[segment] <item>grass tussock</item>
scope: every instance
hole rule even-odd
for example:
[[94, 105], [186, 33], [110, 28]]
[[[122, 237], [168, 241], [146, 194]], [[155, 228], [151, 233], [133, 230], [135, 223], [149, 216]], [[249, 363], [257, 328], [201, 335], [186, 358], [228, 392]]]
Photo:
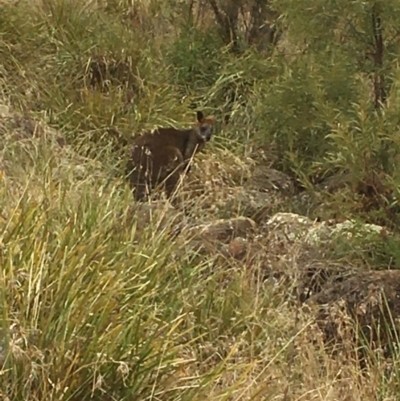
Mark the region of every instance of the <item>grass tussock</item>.
[[[271, 2], [276, 12], [282, 12], [281, 29], [287, 29], [282, 50], [263, 51], [248, 45], [234, 52], [221, 33], [211, 7], [163, 1], [111, 1], [43, 0], [34, 2], [22, 0], [14, 4], [0, 2], [0, 262], [0, 398], [9, 401], [88, 400], [242, 401], [259, 400], [396, 400], [400, 383], [396, 357], [391, 362], [390, 372], [380, 355], [361, 373], [354, 348], [334, 356], [327, 351], [309, 313], [291, 301], [286, 283], [270, 280], [264, 282], [237, 262], [223, 262], [215, 255], [193, 257], [185, 248], [190, 238], [175, 240], [176, 225], [185, 230], [186, 217], [170, 217], [166, 208], [153, 215], [143, 224], [139, 205], [135, 205], [123, 175], [127, 144], [137, 132], [159, 125], [190, 125], [198, 108], [217, 115], [217, 134], [207, 153], [199, 156], [190, 180], [183, 184], [180, 196], [190, 207], [190, 217], [199, 222], [245, 214], [246, 209], [239, 196], [256, 163], [269, 164], [293, 178], [303, 190], [311, 189], [327, 177], [347, 175], [346, 185], [335, 191], [313, 193], [318, 202], [310, 210], [311, 217], [352, 217], [369, 222], [383, 222], [396, 231], [398, 183], [398, 119], [397, 68], [391, 59], [386, 70], [391, 87], [384, 114], [372, 110], [369, 70], [352, 63], [349, 54], [358, 46], [339, 47], [324, 36], [325, 47], [318, 45], [297, 19], [306, 18], [291, 1]], [[397, 236], [392, 243], [378, 243], [369, 254], [347, 241], [339, 242], [340, 257], [383, 265], [397, 261]], [[297, 210], [294, 201], [271, 201], [270, 212]], [[309, 40], [309, 51], [301, 51], [304, 38]], [[322, 26], [318, 13], [312, 26]], [[32, 128], [31, 121], [39, 121], [42, 128]], [[342, 21], [337, 13], [332, 26]]]

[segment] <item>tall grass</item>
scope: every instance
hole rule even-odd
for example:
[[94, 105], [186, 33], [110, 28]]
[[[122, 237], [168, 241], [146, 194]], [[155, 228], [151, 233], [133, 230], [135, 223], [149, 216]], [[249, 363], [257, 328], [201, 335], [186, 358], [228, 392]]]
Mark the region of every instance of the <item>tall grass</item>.
[[[248, 168], [245, 157], [251, 147], [276, 141], [281, 156], [292, 155], [307, 134], [313, 140], [330, 128], [317, 111], [306, 108], [322, 95], [318, 79], [305, 100], [295, 100], [303, 85], [313, 80], [299, 70], [300, 85], [293, 87], [293, 76], [280, 58], [265, 60], [250, 51], [237, 59], [218, 41], [216, 29], [184, 31], [187, 22], [166, 2], [153, 1], [97, 3], [61, 0], [0, 5], [0, 79], [1, 101], [53, 128], [67, 143], [60, 148], [51, 130], [45, 136], [16, 135], [16, 128], [2, 117], [0, 161], [0, 397], [7, 401], [77, 400], [162, 400], [191, 401], [397, 399], [398, 376], [382, 377], [380, 359], [367, 376], [361, 376], [353, 359], [334, 359], [325, 351], [311, 318], [287, 300], [289, 291], [281, 282], [261, 282], [237, 261], [222, 260], [215, 255], [191, 255], [185, 234], [176, 239], [174, 231], [178, 219], [183, 233], [186, 222], [159, 209], [150, 222], [143, 223], [140, 206], [133, 204], [130, 190], [123, 179], [124, 143], [140, 130], [161, 124], [184, 125], [193, 120], [193, 107], [217, 111], [220, 121], [226, 112], [233, 112], [229, 126], [219, 124], [212, 155], [201, 157], [205, 175], [213, 189], [239, 183]], [[89, 62], [99, 56], [126, 62], [136, 78], [130, 88], [124, 81], [110, 86], [108, 91], [92, 90], [85, 84]], [[318, 132], [307, 131], [292, 110], [315, 122]], [[297, 151], [321, 159], [317, 141]], [[210, 208], [205, 212], [200, 201], [192, 214], [206, 220], [215, 217]], [[300, 164], [289, 157], [279, 163], [289, 171]], [[234, 213], [222, 198], [220, 215], [228, 216]], [[301, 161], [312, 171], [310, 157]], [[134, 91], [133, 101], [127, 101], [127, 92]]]

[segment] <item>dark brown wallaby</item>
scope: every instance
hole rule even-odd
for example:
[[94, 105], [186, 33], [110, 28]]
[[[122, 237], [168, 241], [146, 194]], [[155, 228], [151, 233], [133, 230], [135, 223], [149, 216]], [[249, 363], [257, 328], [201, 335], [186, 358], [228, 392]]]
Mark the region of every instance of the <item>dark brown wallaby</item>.
[[201, 111], [197, 111], [197, 121], [194, 127], [189, 129], [159, 128], [151, 132], [146, 132], [134, 140], [126, 168], [126, 173], [133, 191], [135, 200], [140, 201], [146, 199], [152, 189], [162, 183], [165, 187], [167, 197], [170, 197], [174, 191], [182, 174], [190, 170], [189, 162], [197, 152], [204, 150], [205, 144], [212, 138], [213, 130], [214, 116], [205, 117]]

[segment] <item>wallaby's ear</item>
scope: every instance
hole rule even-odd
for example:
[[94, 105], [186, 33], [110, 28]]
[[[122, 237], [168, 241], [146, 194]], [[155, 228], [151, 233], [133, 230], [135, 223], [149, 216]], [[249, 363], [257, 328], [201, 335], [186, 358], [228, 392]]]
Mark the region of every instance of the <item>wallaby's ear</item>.
[[202, 111], [197, 111], [197, 119], [199, 123], [203, 123], [205, 118], [204, 119], [204, 115]]

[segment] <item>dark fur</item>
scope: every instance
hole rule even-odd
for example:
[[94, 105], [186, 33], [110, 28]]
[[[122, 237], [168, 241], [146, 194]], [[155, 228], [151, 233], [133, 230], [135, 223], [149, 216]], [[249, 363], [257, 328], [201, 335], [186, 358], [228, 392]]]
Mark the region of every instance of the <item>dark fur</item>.
[[214, 116], [204, 117], [203, 112], [197, 112], [197, 123], [193, 128], [181, 130], [173, 128], [159, 128], [152, 132], [146, 132], [134, 140], [126, 170], [131, 187], [134, 192], [134, 198], [139, 201], [146, 199], [152, 189], [162, 183], [165, 187], [167, 196], [170, 197], [176, 188], [181, 175], [189, 170], [190, 159], [198, 152], [203, 150], [206, 143], [210, 140], [213, 133], [213, 128]]

